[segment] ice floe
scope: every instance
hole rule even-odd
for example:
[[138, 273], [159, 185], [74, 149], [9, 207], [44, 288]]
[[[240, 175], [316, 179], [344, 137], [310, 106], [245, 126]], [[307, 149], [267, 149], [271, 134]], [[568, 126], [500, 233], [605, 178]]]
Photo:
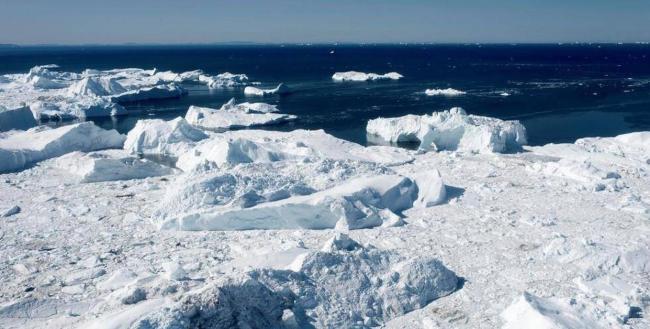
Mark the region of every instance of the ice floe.
[[234, 74], [226, 72], [216, 75], [217, 76], [200, 75], [198, 79], [201, 82], [206, 84], [210, 88], [220, 88], [231, 87], [244, 86], [250, 84], [248, 76], [244, 74]]
[[5, 172], [19, 170], [43, 160], [75, 151], [89, 151], [122, 147], [125, 137], [114, 130], [105, 130], [96, 126], [90, 122], [84, 122], [54, 129], [43, 126], [36, 127], [26, 131], [14, 132], [0, 137], [0, 172]]
[[387, 80], [398, 80], [404, 77], [396, 72], [391, 72], [383, 74], [369, 73], [360, 72], [354, 71], [348, 71], [346, 72], [337, 72], [333, 74], [332, 79], [336, 81], [364, 81]]
[[124, 145], [124, 149], [129, 152], [135, 154], [144, 154], [168, 156], [176, 157], [188, 151], [194, 147], [195, 143], [208, 137], [205, 132], [190, 125], [185, 119], [179, 117], [169, 121], [159, 119], [139, 120], [134, 127], [128, 134]]
[[235, 100], [232, 99], [219, 109], [215, 109], [195, 106], [191, 106], [186, 114], [185, 119], [192, 125], [205, 129], [215, 131], [223, 131], [234, 128], [240, 128], [276, 124], [296, 119], [297, 117], [293, 115], [277, 113], [278, 109], [273, 105], [262, 103], [247, 103], [235, 104]]
[[426, 89], [424, 93], [428, 96], [458, 96], [466, 94], [466, 92], [459, 90], [451, 88], [448, 88], [444, 89]]
[[421, 116], [411, 115], [394, 118], [378, 118], [369, 121], [366, 129], [368, 134], [387, 142], [418, 142], [420, 150], [452, 150], [476, 152], [503, 152], [519, 150], [526, 142], [526, 131], [523, 125], [516, 121], [506, 121], [482, 116], [468, 115], [462, 108], [452, 108], [451, 110], [439, 112]]

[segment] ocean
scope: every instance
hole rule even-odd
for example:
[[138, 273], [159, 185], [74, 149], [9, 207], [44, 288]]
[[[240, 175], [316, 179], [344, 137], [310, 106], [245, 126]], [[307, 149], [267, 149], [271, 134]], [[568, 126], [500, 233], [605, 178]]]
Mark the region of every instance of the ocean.
[[[298, 115], [297, 121], [265, 128], [275, 130], [322, 129], [335, 136], [366, 145], [365, 124], [371, 118], [430, 113], [459, 106], [471, 114], [519, 120], [527, 127], [530, 145], [539, 145], [549, 143], [572, 142], [577, 138], [595, 136], [612, 136], [633, 131], [650, 130], [650, 45], [645, 44], [461, 45], [442, 45], [284, 45], [146, 46], [54, 46], [0, 47], [0, 74], [25, 73], [34, 65], [58, 64], [63, 71], [81, 71], [87, 68], [104, 69], [135, 67], [179, 72], [200, 69], [209, 74], [228, 72], [247, 74], [251, 80], [260, 82], [262, 87], [273, 87], [282, 81], [294, 91], [291, 95], [264, 97], [263, 102], [277, 104], [281, 112]], [[244, 96], [243, 88], [210, 90], [204, 85], [190, 84], [184, 86], [190, 93], [184, 98], [133, 103], [125, 107], [133, 113], [128, 116], [93, 120], [100, 126], [126, 132], [132, 128], [136, 121], [143, 118], [171, 118], [184, 115], [190, 104], [217, 108], [234, 96], [238, 102], [263, 100]], [[332, 73], [350, 70], [379, 73], [395, 71], [405, 76], [397, 81], [355, 82], [336, 82], [331, 80]], [[454, 97], [426, 96], [423, 91], [429, 88], [452, 88], [464, 91], [465, 95]]]

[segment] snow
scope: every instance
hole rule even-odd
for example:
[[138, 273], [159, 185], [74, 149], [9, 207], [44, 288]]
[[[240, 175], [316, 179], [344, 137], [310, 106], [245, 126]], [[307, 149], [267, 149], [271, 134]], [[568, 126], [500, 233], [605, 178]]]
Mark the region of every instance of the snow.
[[444, 150], [474, 152], [496, 152], [500, 153], [519, 150], [526, 142], [526, 131], [524, 126], [517, 121], [505, 121], [493, 118], [469, 115], [461, 108], [452, 108], [451, 110], [439, 112], [421, 116], [411, 115], [394, 118], [378, 118], [369, 121], [366, 129], [368, 134], [387, 142], [419, 142], [420, 150]]
[[337, 72], [333, 74], [332, 79], [336, 81], [364, 81], [387, 80], [398, 80], [404, 77], [396, 72], [391, 72], [383, 74], [369, 73], [360, 72], [354, 71], [348, 71], [346, 72]]
[[16, 129], [22, 130], [34, 127], [37, 124], [31, 111], [28, 107], [25, 106], [17, 108], [9, 109], [4, 107], [0, 105], [0, 132]]
[[229, 129], [268, 125], [276, 124], [288, 121], [295, 120], [297, 117], [293, 115], [274, 113], [279, 110], [273, 105], [262, 103], [247, 103], [235, 104], [233, 98], [219, 109], [214, 109], [203, 107], [191, 106], [186, 114], [185, 119], [191, 124], [200, 128], [215, 131], [224, 131]]
[[67, 171], [72, 175], [79, 176], [81, 182], [95, 182], [120, 180], [139, 179], [150, 177], [169, 175], [174, 173], [173, 169], [148, 160], [135, 157], [122, 150], [106, 150], [87, 153], [79, 152], [72, 152], [57, 159], [55, 166]]
[[285, 95], [291, 93], [291, 90], [287, 86], [281, 83], [275, 88], [271, 89], [261, 89], [256, 87], [248, 86], [244, 89], [244, 95], [258, 96], [281, 95]]
[[139, 120], [134, 127], [128, 134], [123, 149], [133, 154], [147, 154], [177, 157], [191, 149], [195, 143], [208, 137], [206, 133], [190, 125], [185, 119], [179, 117], [169, 121], [159, 119]]
[[459, 90], [451, 88], [448, 88], [444, 89], [426, 89], [424, 93], [428, 96], [450, 96], [448, 97], [458, 96], [466, 94], [466, 92]]
[[26, 131], [12, 133], [5, 136], [0, 136], [0, 159], [0, 172], [5, 172], [19, 170], [46, 159], [59, 156], [74, 151], [88, 151], [121, 147], [124, 142], [124, 136], [113, 130], [104, 130], [89, 122], [84, 122], [54, 129], [42, 126], [36, 127]]

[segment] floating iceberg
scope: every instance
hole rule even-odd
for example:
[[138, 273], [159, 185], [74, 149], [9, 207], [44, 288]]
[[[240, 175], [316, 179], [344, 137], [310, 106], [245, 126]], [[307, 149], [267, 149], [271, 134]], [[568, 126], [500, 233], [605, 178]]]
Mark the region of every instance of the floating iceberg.
[[122, 150], [106, 150], [87, 153], [79, 152], [72, 152], [56, 159], [55, 166], [69, 172], [70, 174], [78, 176], [81, 182], [94, 182], [124, 180], [137, 179], [174, 174], [173, 169], [145, 159], [140, 159], [130, 155]]
[[135, 154], [145, 154], [167, 156], [175, 157], [188, 151], [194, 147], [195, 143], [208, 137], [203, 131], [192, 126], [184, 119], [179, 117], [173, 120], [167, 121], [159, 119], [143, 120], [139, 120], [134, 127], [128, 134], [124, 145], [124, 149], [129, 152]]
[[171, 84], [159, 85], [128, 91], [118, 95], [112, 96], [111, 100], [115, 102], [122, 103], [144, 101], [149, 100], [173, 98], [178, 98], [187, 94], [186, 90], [180, 86], [174, 83], [169, 83]]
[[275, 95], [275, 94], [279, 95], [283, 95], [288, 94], [291, 92], [289, 88], [281, 82], [276, 88], [272, 89], [261, 89], [256, 87], [248, 86], [244, 89], [244, 94], [247, 95], [262, 96]]
[[336, 81], [364, 81], [387, 80], [398, 80], [404, 77], [396, 72], [390, 72], [382, 75], [374, 73], [366, 73], [354, 71], [348, 71], [346, 72], [337, 72], [333, 74], [332, 79]]
[[24, 130], [35, 126], [37, 123], [29, 107], [23, 106], [18, 108], [10, 109], [4, 107], [0, 105], [0, 132], [16, 129]]
[[84, 122], [54, 129], [44, 126], [39, 126], [23, 132], [16, 132], [0, 137], [0, 172], [6, 172], [20, 170], [41, 161], [75, 151], [90, 151], [111, 148], [121, 148], [124, 142], [124, 136], [113, 130], [105, 130], [96, 126], [90, 122]]
[[429, 96], [458, 96], [466, 94], [466, 92], [451, 88], [447, 88], [445, 89], [427, 89], [425, 90], [425, 94]]
[[286, 114], [272, 113], [278, 111], [276, 107], [272, 105], [264, 103], [249, 103], [235, 104], [232, 98], [228, 103], [224, 104], [219, 110], [203, 107], [191, 106], [186, 114], [185, 119], [191, 124], [204, 129], [216, 131], [223, 131], [234, 128], [250, 127], [257, 126], [276, 124], [288, 121], [295, 120], [297, 116]]
[[227, 72], [214, 76], [200, 75], [198, 81], [206, 84], [210, 88], [221, 88], [241, 86], [245, 85], [249, 83], [249, 79], [247, 75], [243, 74], [234, 74]]
[[377, 137], [386, 142], [419, 142], [421, 150], [453, 150], [477, 152], [504, 152], [518, 150], [526, 143], [526, 131], [524, 126], [517, 121], [505, 121], [493, 118], [472, 115], [468, 115], [462, 108], [453, 108], [450, 110], [421, 116], [411, 115], [394, 118], [381, 118], [370, 120], [366, 129], [368, 134]]
[[119, 94], [128, 91], [113, 78], [95, 77], [86, 77], [81, 80], [74, 83], [68, 88], [68, 97], [83, 96], [105, 96]]

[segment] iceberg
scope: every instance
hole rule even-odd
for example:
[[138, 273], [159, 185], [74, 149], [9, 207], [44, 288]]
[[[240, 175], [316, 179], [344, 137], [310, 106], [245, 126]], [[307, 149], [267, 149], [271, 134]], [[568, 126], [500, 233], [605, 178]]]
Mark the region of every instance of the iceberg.
[[191, 106], [186, 114], [185, 119], [191, 124], [201, 128], [221, 132], [229, 129], [276, 124], [288, 121], [295, 120], [296, 116], [287, 114], [273, 113], [278, 111], [276, 107], [272, 105], [264, 103], [249, 103], [235, 104], [232, 98], [228, 103], [224, 104], [219, 110], [215, 109], [195, 106]]
[[444, 89], [427, 89], [425, 90], [425, 94], [429, 96], [458, 96], [466, 94], [466, 92], [459, 90], [451, 88], [448, 88]]
[[397, 212], [410, 208], [417, 197], [417, 187], [411, 179], [396, 175], [384, 175], [372, 177], [353, 179], [341, 185], [305, 196], [297, 196], [277, 201], [262, 203], [249, 208], [228, 208], [197, 213], [179, 214], [158, 222], [160, 229], [192, 230], [239, 230], [262, 229], [320, 229], [333, 228], [358, 229], [379, 226]]
[[368, 134], [387, 142], [420, 142], [420, 150], [444, 150], [476, 152], [500, 152], [517, 151], [527, 142], [525, 127], [517, 121], [506, 121], [482, 116], [468, 115], [462, 108], [453, 108], [448, 111], [437, 112], [422, 116], [410, 115], [394, 118], [378, 118], [369, 121], [366, 129]]
[[391, 72], [384, 74], [368, 73], [353, 71], [348, 71], [346, 72], [337, 72], [333, 74], [332, 79], [336, 81], [364, 81], [387, 80], [398, 80], [404, 77], [396, 72]]
[[81, 152], [72, 152], [56, 159], [55, 166], [68, 172], [73, 175], [78, 176], [80, 181], [85, 183], [94, 182], [139, 179], [150, 177], [169, 175], [175, 173], [174, 169], [159, 164], [145, 159], [140, 159], [130, 155], [125, 151], [115, 149], [85, 153]]
[[179, 117], [173, 120], [165, 121], [160, 119], [140, 120], [136, 123], [135, 127], [128, 133], [124, 145], [124, 149], [133, 154], [144, 154], [176, 157], [188, 151], [194, 147], [195, 143], [208, 137], [208, 135], [201, 130], [194, 127], [188, 123], [185, 119]]
[[120, 103], [134, 102], [159, 99], [178, 98], [187, 94], [186, 90], [180, 86], [174, 83], [169, 83], [171, 84], [158, 85], [125, 92], [111, 97], [112, 101]]
[[82, 151], [86, 152], [110, 148], [121, 148], [124, 142], [125, 137], [114, 130], [105, 130], [96, 126], [90, 122], [83, 122], [54, 129], [44, 126], [35, 127], [26, 131], [16, 132], [0, 137], [0, 159], [0, 173], [20, 170], [44, 160], [75, 151]]
[[210, 88], [225, 88], [232, 87], [241, 86], [245, 85], [249, 83], [249, 79], [247, 75], [243, 74], [234, 74], [227, 72], [213, 76], [201, 75], [198, 77], [198, 81], [206, 84]]
[[262, 96], [275, 95], [275, 94], [279, 95], [283, 95], [288, 94], [291, 92], [289, 88], [285, 85], [281, 82], [276, 88], [272, 89], [261, 89], [256, 87], [248, 86], [244, 89], [244, 95]]
[[176, 166], [186, 172], [202, 166], [222, 166], [243, 163], [272, 162], [286, 160], [330, 159], [337, 160], [350, 160], [379, 163], [385, 165], [395, 165], [410, 162], [414, 159], [410, 151], [393, 147], [381, 146], [367, 148], [357, 144], [342, 140], [328, 134], [321, 130], [312, 131], [306, 130], [296, 130], [289, 132], [283, 132], [252, 130], [244, 131], [229, 131], [213, 136], [198, 143], [195, 147], [180, 155]]
[[119, 94], [128, 91], [113, 78], [95, 77], [86, 77], [81, 80], [74, 83], [68, 88], [68, 97], [83, 96], [105, 96]]
[[22, 130], [31, 128], [37, 125], [37, 123], [29, 107], [24, 106], [17, 108], [10, 109], [0, 105], [0, 132], [16, 129]]

